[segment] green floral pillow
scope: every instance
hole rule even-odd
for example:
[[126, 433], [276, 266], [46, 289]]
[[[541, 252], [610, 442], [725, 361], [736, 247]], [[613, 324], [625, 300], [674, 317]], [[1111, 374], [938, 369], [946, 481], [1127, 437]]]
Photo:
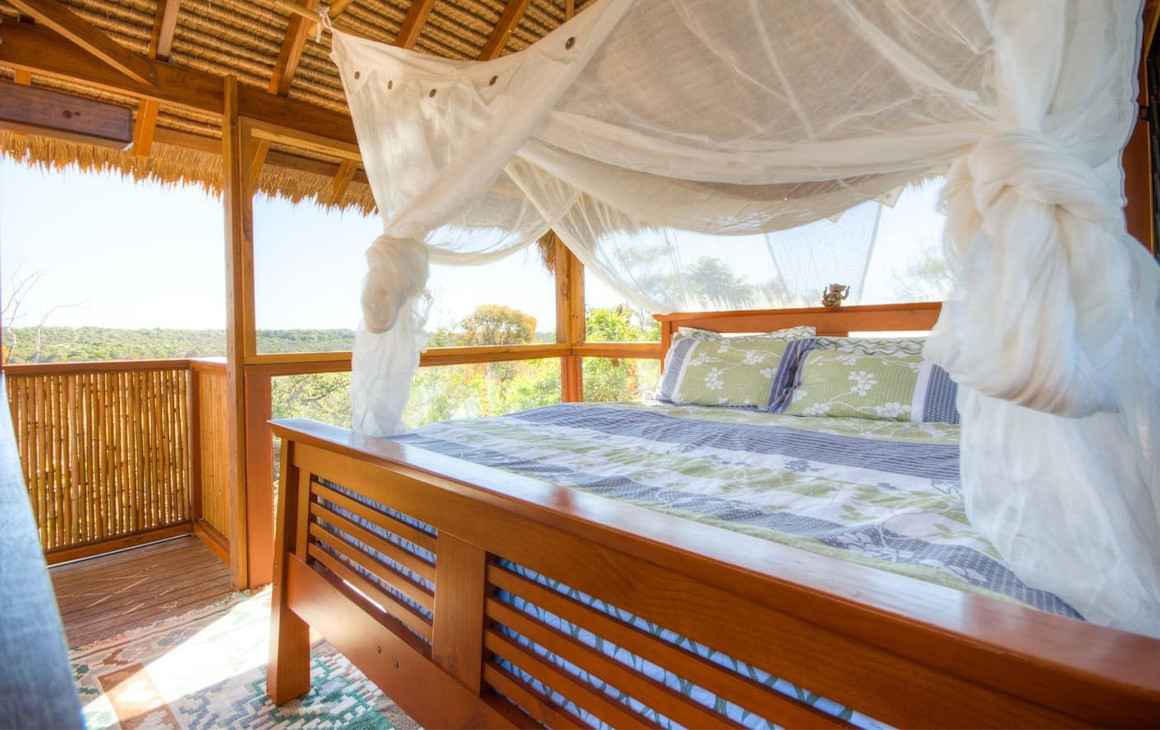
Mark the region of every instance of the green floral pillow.
[[915, 394], [918, 389], [921, 371], [929, 368], [921, 354], [909, 355], [879, 356], [829, 350], [814, 349], [808, 352], [801, 364], [800, 379], [785, 411], [788, 415], [846, 417], [901, 421], [922, 420], [923, 410], [921, 403], [915, 418]]
[[675, 337], [665, 362], [665, 371], [657, 392], [657, 400], [682, 405], [728, 406], [766, 408], [775, 402], [788, 400], [791, 384], [792, 367], [802, 350], [812, 344], [813, 327], [801, 327], [754, 335], [732, 336], [689, 328], [681, 328]]
[[671, 396], [674, 404], [689, 405], [769, 407], [774, 382], [789, 341], [777, 339], [748, 339], [736, 341], [723, 340], [695, 340], [686, 354], [681, 374]]

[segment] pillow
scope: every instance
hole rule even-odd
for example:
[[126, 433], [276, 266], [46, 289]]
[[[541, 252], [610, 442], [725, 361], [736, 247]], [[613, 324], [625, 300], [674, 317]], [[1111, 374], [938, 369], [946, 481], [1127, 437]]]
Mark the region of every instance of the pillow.
[[959, 423], [959, 415], [955, 406], [957, 386], [943, 369], [918, 354], [872, 355], [814, 348], [806, 353], [799, 366], [794, 390], [783, 412], [790, 415], [844, 417], [899, 421]]
[[833, 350], [845, 353], [854, 353], [864, 355], [895, 356], [921, 356], [926, 338], [861, 338], [839, 337], [817, 337], [815, 344], [815, 349]]
[[812, 327], [796, 327], [760, 335], [728, 336], [708, 331], [683, 328], [679, 330], [667, 355], [664, 374], [656, 396], [659, 401], [682, 405], [699, 405], [765, 408], [788, 398], [793, 367], [803, 350], [812, 345], [812, 338], [814, 331]]

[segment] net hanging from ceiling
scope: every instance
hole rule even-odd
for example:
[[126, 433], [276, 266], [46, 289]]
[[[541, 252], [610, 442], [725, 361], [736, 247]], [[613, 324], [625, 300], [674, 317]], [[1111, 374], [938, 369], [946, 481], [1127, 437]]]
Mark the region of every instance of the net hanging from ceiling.
[[[908, 183], [945, 173], [946, 253], [957, 287], [927, 345], [927, 353], [961, 384], [963, 486], [969, 516], [1026, 583], [1059, 594], [1091, 620], [1160, 636], [1160, 280], [1156, 264], [1124, 230], [1119, 156], [1135, 118], [1135, 65], [1139, 56], [1140, 2], [928, 0], [601, 0], [526, 51], [482, 63], [433, 58], [336, 32], [333, 53], [345, 86], [367, 174], [384, 222], [384, 233], [370, 246], [351, 381], [355, 428], [371, 435], [397, 434], [410, 379], [418, 363], [429, 297], [425, 290], [429, 262], [480, 263], [515, 252], [553, 228], [580, 260], [631, 301], [652, 311], [779, 305], [795, 298], [799, 283], [754, 287], [742, 302], [723, 287], [692, 280], [695, 264], [715, 254], [791, 272], [817, 269], [800, 263], [808, 256], [849, 268], [846, 282], [861, 275], [873, 236], [869, 201], [882, 200]], [[790, 230], [829, 220], [832, 235], [803, 236]]]

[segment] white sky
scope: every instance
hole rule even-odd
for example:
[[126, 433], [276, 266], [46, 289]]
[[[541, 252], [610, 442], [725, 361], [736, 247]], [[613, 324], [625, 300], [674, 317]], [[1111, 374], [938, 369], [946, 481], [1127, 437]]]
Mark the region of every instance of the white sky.
[[[49, 325], [139, 328], [223, 328], [225, 323], [223, 218], [220, 202], [198, 189], [135, 183], [118, 175], [36, 170], [3, 158], [0, 162], [0, 293], [10, 291], [13, 273], [45, 272], [29, 296], [19, 325], [35, 324], [52, 306], [69, 305], [50, 314]], [[382, 229], [378, 218], [324, 211], [311, 203], [293, 205], [259, 196], [254, 202], [257, 320], [259, 329], [308, 328], [351, 328], [357, 323], [364, 249]], [[485, 267], [433, 267], [431, 286], [435, 301], [429, 328], [450, 325], [484, 302], [514, 306], [535, 316], [542, 331], [554, 326], [554, 287], [550, 276], [540, 267], [535, 249], [530, 249]], [[884, 209], [875, 254], [862, 297], [863, 303], [893, 301], [893, 270], [915, 260], [925, 246], [938, 246], [943, 218], [932, 210], [938, 192], [934, 186], [907, 192], [894, 209]], [[607, 306], [621, 301], [610, 289], [590, 275], [586, 288], [589, 304]]]

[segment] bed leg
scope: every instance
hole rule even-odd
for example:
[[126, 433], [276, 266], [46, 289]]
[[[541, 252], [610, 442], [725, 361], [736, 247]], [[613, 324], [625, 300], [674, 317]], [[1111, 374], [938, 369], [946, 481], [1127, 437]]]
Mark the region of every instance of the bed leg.
[[[289, 556], [295, 552], [299, 536], [305, 542], [305, 531], [299, 529], [299, 514], [309, 502], [309, 479], [303, 480], [294, 462], [294, 442], [284, 439], [280, 462], [280, 480], [277, 506], [273, 569], [272, 604], [269, 653], [267, 672], [267, 692], [274, 704], [281, 705], [310, 691], [310, 657], [309, 626], [288, 607], [286, 594]], [[304, 492], [302, 481], [306, 482]]]
[[267, 693], [275, 705], [281, 705], [310, 691], [310, 657], [309, 626], [286, 605], [283, 582], [280, 578], [274, 585], [272, 599], [273, 607], [270, 631], [270, 646], [267, 677]]

